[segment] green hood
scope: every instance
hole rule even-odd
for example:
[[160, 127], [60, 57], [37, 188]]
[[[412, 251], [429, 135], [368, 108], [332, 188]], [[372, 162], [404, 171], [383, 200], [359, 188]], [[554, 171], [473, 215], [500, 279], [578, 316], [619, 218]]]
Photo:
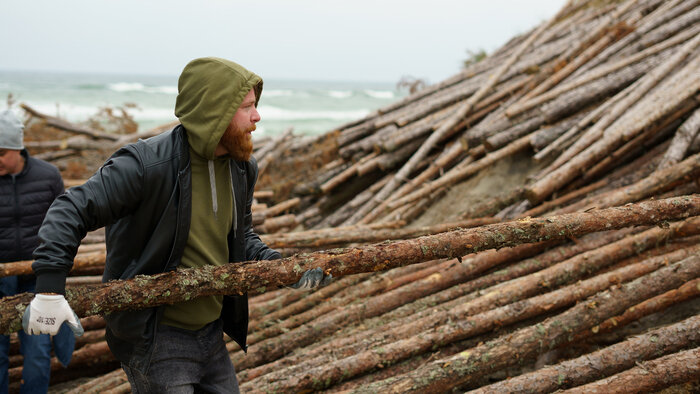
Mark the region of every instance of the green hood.
[[175, 110], [175, 114], [187, 131], [189, 144], [194, 151], [203, 157], [211, 160], [215, 159], [214, 152], [218, 143], [243, 100], [251, 89], [255, 89], [256, 99], [256, 106], [262, 91], [262, 78], [234, 62], [219, 58], [211, 57], [194, 59], [186, 65], [179, 79]]

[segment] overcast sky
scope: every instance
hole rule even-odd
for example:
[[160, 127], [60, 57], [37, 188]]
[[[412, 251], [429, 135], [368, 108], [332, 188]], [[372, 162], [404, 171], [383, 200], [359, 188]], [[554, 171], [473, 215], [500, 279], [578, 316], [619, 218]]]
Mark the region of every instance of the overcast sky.
[[515, 35], [523, 33], [552, 16], [564, 5], [565, 0], [352, 0], [348, 1], [318, 0], [250, 0], [243, 2], [228, 0], [118, 0], [0, 0], [0, 69], [138, 74], [178, 75], [188, 60], [203, 56], [218, 56], [234, 60], [266, 78], [397, 82], [402, 75], [422, 78], [433, 84], [458, 72], [468, 50], [494, 50]]

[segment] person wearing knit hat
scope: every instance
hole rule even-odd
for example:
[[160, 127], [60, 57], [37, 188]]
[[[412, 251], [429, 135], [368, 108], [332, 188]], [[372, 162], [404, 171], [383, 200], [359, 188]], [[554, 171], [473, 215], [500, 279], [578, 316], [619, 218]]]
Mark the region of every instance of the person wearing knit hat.
[[0, 176], [19, 173], [24, 165], [24, 160], [20, 153], [23, 148], [23, 133], [24, 125], [11, 110], [6, 110], [0, 113]]
[[[17, 261], [31, 260], [33, 251], [39, 245], [38, 231], [48, 209], [56, 197], [64, 192], [64, 187], [61, 175], [56, 167], [46, 162], [30, 156], [24, 148], [23, 139], [23, 124], [11, 110], [0, 111], [0, 264]], [[18, 335], [23, 358], [22, 381], [20, 385], [20, 393], [47, 393], [50, 378], [52, 341], [58, 359], [64, 365], [68, 365], [74, 348], [75, 338], [67, 325], [63, 325], [56, 336], [47, 335], [33, 336], [20, 331]], [[0, 297], [35, 291], [36, 279], [35, 275], [0, 277]], [[0, 335], [0, 394], [9, 392], [8, 360], [10, 344], [10, 336]]]

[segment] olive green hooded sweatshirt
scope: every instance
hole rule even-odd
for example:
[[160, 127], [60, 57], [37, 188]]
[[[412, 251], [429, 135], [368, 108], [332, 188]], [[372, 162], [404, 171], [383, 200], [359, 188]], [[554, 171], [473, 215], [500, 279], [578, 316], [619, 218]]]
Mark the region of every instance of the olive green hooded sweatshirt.
[[[231, 179], [231, 161], [229, 157], [215, 157], [214, 152], [221, 138], [244, 98], [252, 88], [256, 93], [256, 106], [262, 90], [262, 79], [236, 63], [223, 59], [210, 57], [193, 60], [184, 68], [179, 80], [175, 113], [186, 130], [189, 144], [192, 176], [192, 216], [188, 239], [179, 268], [200, 267], [206, 265], [221, 265], [227, 263], [229, 254], [227, 239], [228, 232], [235, 230], [237, 219]], [[162, 320], [164, 324], [191, 330], [197, 330], [220, 317], [223, 296], [208, 296], [165, 307]]]

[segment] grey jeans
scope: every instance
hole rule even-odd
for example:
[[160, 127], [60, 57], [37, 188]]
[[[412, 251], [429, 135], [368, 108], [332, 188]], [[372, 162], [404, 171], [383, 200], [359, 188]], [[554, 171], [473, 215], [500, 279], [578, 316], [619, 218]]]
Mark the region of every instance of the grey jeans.
[[122, 364], [131, 385], [132, 392], [136, 394], [147, 393], [171, 393], [175, 394], [194, 393], [239, 393], [238, 382], [223, 339], [222, 322], [218, 320], [196, 331], [192, 331], [163, 325], [158, 327], [150, 366], [146, 374]]

